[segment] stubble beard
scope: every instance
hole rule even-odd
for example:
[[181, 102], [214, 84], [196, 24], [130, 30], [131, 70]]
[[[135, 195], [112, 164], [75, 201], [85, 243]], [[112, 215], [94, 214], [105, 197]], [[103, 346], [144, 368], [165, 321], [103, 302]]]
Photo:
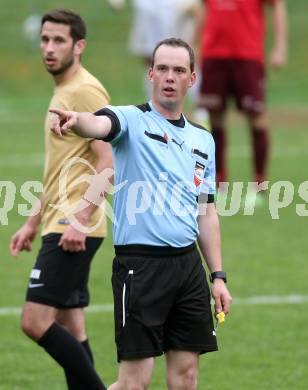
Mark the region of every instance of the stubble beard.
[[63, 73], [68, 69], [71, 67], [74, 62], [74, 58], [72, 55], [70, 58], [57, 69], [48, 68], [46, 65], [46, 70], [51, 74], [54, 76], [59, 75]]

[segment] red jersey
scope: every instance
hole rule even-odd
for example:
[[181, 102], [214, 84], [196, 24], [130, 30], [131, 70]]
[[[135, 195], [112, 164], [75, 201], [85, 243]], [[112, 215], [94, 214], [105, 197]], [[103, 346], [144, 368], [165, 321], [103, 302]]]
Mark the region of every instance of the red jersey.
[[264, 3], [274, 3], [278, 0], [204, 0], [206, 7], [206, 22], [203, 28], [202, 37], [202, 49], [201, 53], [203, 58], [227, 58], [253, 60], [258, 60], [263, 61], [264, 55], [264, 36], [265, 32], [264, 21]]

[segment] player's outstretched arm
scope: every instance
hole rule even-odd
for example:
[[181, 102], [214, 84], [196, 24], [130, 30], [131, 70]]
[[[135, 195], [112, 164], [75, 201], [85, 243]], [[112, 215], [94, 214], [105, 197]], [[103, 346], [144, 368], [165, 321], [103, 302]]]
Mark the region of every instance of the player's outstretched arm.
[[109, 133], [112, 126], [111, 121], [108, 117], [104, 116], [95, 116], [94, 114], [85, 112], [66, 111], [61, 109], [52, 108], [48, 111], [51, 113], [51, 130], [57, 135], [61, 136], [65, 134], [70, 130], [74, 131], [77, 134], [82, 137], [89, 138], [93, 138], [102, 139], [106, 137]]

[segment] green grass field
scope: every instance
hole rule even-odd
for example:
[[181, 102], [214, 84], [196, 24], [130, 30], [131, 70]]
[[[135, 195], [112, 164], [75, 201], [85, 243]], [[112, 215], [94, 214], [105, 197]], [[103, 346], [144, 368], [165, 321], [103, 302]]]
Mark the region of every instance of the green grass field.
[[[307, 146], [308, 142], [308, 80], [307, 73], [308, 53], [306, 46], [308, 5], [307, 0], [288, 1], [290, 30], [289, 65], [284, 71], [268, 74], [268, 101], [272, 126], [272, 155], [269, 174], [270, 188], [276, 181], [289, 181], [294, 187], [294, 200], [279, 212], [280, 219], [272, 219], [268, 206], [256, 210], [254, 216], [244, 216], [241, 211], [234, 216], [221, 218], [224, 262], [229, 278], [229, 287], [235, 299], [232, 311], [225, 325], [218, 330], [220, 351], [200, 358], [199, 390], [305, 390], [308, 382], [308, 286], [308, 266], [307, 217], [296, 215], [296, 204], [307, 204], [298, 195], [299, 184], [308, 180], [307, 170], [308, 162]], [[29, 273], [39, 245], [38, 239], [32, 253], [21, 254], [17, 260], [9, 256], [8, 245], [10, 237], [25, 220], [18, 214], [18, 205], [25, 202], [20, 195], [20, 188], [25, 181], [41, 180], [43, 165], [43, 134], [42, 125], [53, 84], [41, 64], [39, 49], [23, 39], [21, 24], [29, 14], [58, 6], [72, 8], [83, 15], [88, 25], [88, 47], [84, 56], [84, 65], [107, 86], [114, 104], [143, 103], [141, 78], [142, 64], [128, 52], [126, 43], [130, 19], [129, 8], [122, 13], [115, 13], [108, 8], [103, 0], [81, 1], [1, 0], [0, 25], [1, 42], [0, 83], [0, 122], [1, 130], [0, 153], [0, 181], [11, 181], [17, 190], [14, 206], [8, 214], [8, 225], [0, 224], [1, 271], [0, 276], [0, 390], [56, 390], [65, 389], [63, 373], [57, 364], [38, 347], [24, 336], [19, 328], [19, 317], [15, 309], [22, 306]], [[93, 310], [87, 316], [88, 332], [94, 353], [97, 369], [109, 385], [116, 377], [117, 370], [113, 331], [113, 313], [104, 307], [112, 302], [110, 279], [113, 250], [110, 236], [97, 255], [93, 265], [90, 284]], [[234, 181], [250, 180], [250, 159], [249, 138], [242, 119], [233, 113], [230, 117], [230, 143], [229, 154], [231, 177]], [[163, 358], [158, 358], [150, 390], [165, 390]], [[6, 190], [1, 188], [0, 208], [3, 207]], [[298, 300], [287, 301], [287, 296], [299, 296]], [[99, 305], [100, 311], [95, 311], [94, 305]], [[261, 296], [267, 296], [262, 303]]]

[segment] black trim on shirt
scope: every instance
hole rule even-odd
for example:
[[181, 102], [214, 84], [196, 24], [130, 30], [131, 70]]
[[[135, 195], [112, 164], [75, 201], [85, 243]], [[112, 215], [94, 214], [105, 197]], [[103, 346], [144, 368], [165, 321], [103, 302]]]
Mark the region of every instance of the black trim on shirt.
[[138, 105], [135, 106], [143, 112], [148, 112], [152, 111], [150, 106], [149, 103], [146, 103]]
[[102, 108], [94, 113], [94, 115], [99, 116], [106, 116], [110, 118], [112, 125], [111, 129], [107, 136], [103, 138], [97, 138], [99, 139], [108, 142], [112, 141], [119, 133], [121, 131], [121, 127], [119, 119], [113, 111], [107, 108]]
[[150, 138], [164, 143], [167, 144], [167, 139], [160, 135], [159, 134], [151, 133], [146, 130], [144, 133], [146, 135]]
[[[180, 118], [176, 120], [166, 119], [168, 122], [177, 127], [185, 128], [185, 120], [183, 114], [181, 114]], [[135, 106], [143, 112], [148, 112], [152, 111], [151, 107], [149, 103], [146, 103], [138, 105]]]
[[185, 126], [185, 120], [183, 114], [181, 114], [180, 118], [176, 120], [167, 119], [169, 123], [170, 122], [173, 125], [177, 127], [184, 128]]
[[201, 203], [199, 204], [206, 203], [213, 203], [215, 202], [215, 198], [214, 194], [210, 194], [202, 193], [198, 196], [197, 197], [197, 203]]
[[208, 159], [208, 155], [207, 154], [202, 152], [199, 150], [194, 148], [193, 150], [192, 148], [192, 153], [199, 156], [200, 157], [206, 160]]
[[210, 132], [209, 130], [201, 125], [191, 121], [192, 120], [187, 119], [188, 122], [195, 127], [196, 127], [200, 129], [204, 130], [208, 132]]

